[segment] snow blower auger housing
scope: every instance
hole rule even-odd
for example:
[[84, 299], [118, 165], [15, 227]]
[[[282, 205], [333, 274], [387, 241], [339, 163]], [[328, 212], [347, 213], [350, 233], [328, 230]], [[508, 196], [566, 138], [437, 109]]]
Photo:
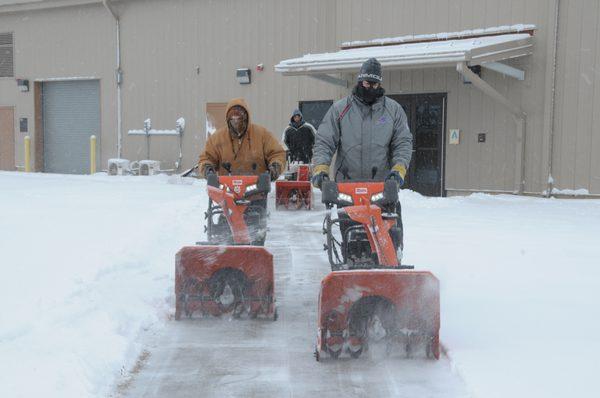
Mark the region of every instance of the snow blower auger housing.
[[244, 245], [263, 245], [266, 237], [266, 223], [267, 215], [266, 204], [267, 196], [271, 186], [269, 173], [264, 173], [257, 176], [253, 175], [247, 176], [219, 176], [211, 173], [207, 178], [207, 186], [209, 198], [209, 205], [205, 216], [207, 220], [206, 232], [209, 244]]
[[310, 166], [305, 164], [290, 164], [288, 172], [285, 173], [285, 180], [276, 181], [276, 208], [279, 210], [299, 210], [303, 209], [310, 210], [312, 207], [312, 189], [310, 180], [311, 176]]
[[322, 189], [322, 200], [330, 211], [325, 218], [323, 232], [327, 237], [326, 250], [333, 271], [322, 280], [318, 310], [318, 330], [315, 356], [318, 361], [324, 351], [332, 358], [337, 359], [345, 349], [354, 359], [358, 357], [372, 344], [383, 344], [388, 355], [397, 352], [398, 346], [407, 357], [418, 355], [438, 359], [440, 354], [439, 341], [440, 316], [439, 281], [428, 271], [413, 271], [413, 266], [402, 265], [396, 253], [402, 239], [402, 233], [397, 224], [398, 187], [394, 181], [337, 183], [325, 180]]
[[176, 255], [175, 283], [176, 305], [175, 319], [179, 320], [182, 316], [190, 317], [197, 311], [204, 315], [220, 316], [225, 313], [232, 313], [234, 318], [247, 316], [251, 318], [265, 317], [273, 320], [277, 319], [274, 296], [273, 255], [262, 247], [242, 246], [207, 246], [185, 246]]

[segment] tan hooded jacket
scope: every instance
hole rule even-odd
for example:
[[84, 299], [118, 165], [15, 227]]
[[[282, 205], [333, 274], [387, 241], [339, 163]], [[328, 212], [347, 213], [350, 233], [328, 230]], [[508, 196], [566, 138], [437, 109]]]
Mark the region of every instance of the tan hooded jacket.
[[[244, 99], [236, 98], [228, 102], [225, 114], [227, 115], [232, 107], [236, 105], [242, 106], [248, 114], [248, 127], [246, 133], [240, 138], [233, 138], [230, 133], [227, 124], [213, 133], [208, 139], [198, 162], [200, 175], [205, 178], [205, 167], [211, 164], [220, 176], [228, 173], [223, 167], [223, 163], [230, 162], [232, 174], [249, 175], [254, 174], [256, 175], [268, 171], [269, 164], [278, 163], [284, 170], [286, 159], [285, 150], [267, 129], [259, 125], [251, 123], [250, 111]], [[257, 169], [253, 170], [252, 164], [256, 164]]]

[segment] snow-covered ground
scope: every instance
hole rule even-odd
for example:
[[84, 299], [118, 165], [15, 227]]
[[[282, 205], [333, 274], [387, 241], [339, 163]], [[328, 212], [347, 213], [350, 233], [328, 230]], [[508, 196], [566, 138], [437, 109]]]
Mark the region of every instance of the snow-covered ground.
[[[174, 252], [201, 237], [206, 196], [203, 181], [187, 185], [169, 185], [167, 177], [68, 176], [13, 173], [0, 173], [0, 318], [0, 397], [104, 397], [112, 393], [121, 373], [132, 367], [141, 349], [140, 333], [147, 329], [158, 333], [172, 321]], [[600, 200], [552, 200], [522, 197], [477, 195], [454, 198], [425, 198], [411, 192], [401, 192], [405, 230], [405, 262], [433, 271], [442, 283], [442, 340], [456, 369], [473, 397], [552, 397], [597, 395], [595, 376], [600, 368], [600, 320], [596, 306], [600, 301]], [[270, 223], [290, 222], [283, 213], [273, 213]], [[321, 239], [319, 227], [313, 233]], [[402, 383], [401, 371], [395, 381]]]

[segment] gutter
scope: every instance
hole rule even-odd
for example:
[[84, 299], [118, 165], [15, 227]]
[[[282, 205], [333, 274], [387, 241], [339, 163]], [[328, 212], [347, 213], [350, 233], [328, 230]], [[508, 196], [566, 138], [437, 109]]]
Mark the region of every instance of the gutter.
[[466, 79], [485, 94], [504, 105], [513, 115], [517, 124], [516, 162], [515, 173], [515, 188], [513, 193], [518, 194], [523, 194], [525, 183], [524, 179], [525, 171], [526, 115], [521, 109], [506, 98], [486, 82], [470, 70], [465, 62], [458, 62], [456, 66], [457, 71]]
[[559, 32], [559, 20], [560, 0], [555, 0], [554, 42], [553, 44], [552, 65], [552, 79], [550, 96], [551, 94], [550, 105], [548, 111], [548, 139], [547, 162], [547, 170], [548, 176], [547, 181], [546, 196], [550, 198], [554, 185], [554, 180], [552, 176], [553, 170], [553, 153], [554, 143], [555, 121], [555, 109], [556, 89], [557, 77], [556, 79], [557, 63], [557, 56]]
[[123, 142], [122, 133], [122, 79], [123, 73], [121, 67], [121, 57], [120, 34], [120, 21], [119, 16], [112, 5], [110, 4], [108, 0], [102, 0], [102, 3], [115, 20], [116, 26], [116, 68], [115, 75], [117, 87], [117, 158], [122, 158], [122, 140]]
[[17, 3], [0, 5], [0, 14], [14, 13], [38, 10], [47, 9], [51, 9], [67, 7], [88, 5], [101, 3], [101, 0], [65, 0], [45, 1], [41, 1], [33, 1], [22, 3]]

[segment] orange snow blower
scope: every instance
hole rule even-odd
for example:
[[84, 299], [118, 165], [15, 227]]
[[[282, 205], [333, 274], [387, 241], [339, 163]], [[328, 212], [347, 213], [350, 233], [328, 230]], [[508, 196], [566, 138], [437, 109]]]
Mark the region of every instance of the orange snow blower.
[[322, 191], [322, 200], [330, 211], [325, 217], [323, 232], [327, 237], [326, 250], [333, 271], [322, 280], [318, 308], [318, 332], [315, 356], [318, 361], [324, 351], [332, 358], [337, 359], [345, 349], [353, 358], [357, 358], [372, 344], [382, 343], [389, 355], [399, 346], [407, 357], [422, 353], [428, 358], [439, 358], [439, 329], [440, 325], [439, 282], [429, 271], [413, 271], [413, 266], [401, 265], [396, 248], [401, 245], [402, 233], [396, 209], [399, 205], [397, 184], [393, 181], [336, 183], [331, 181], [324, 181]]
[[176, 255], [176, 281], [175, 285], [176, 303], [175, 319], [180, 319], [182, 315], [190, 317], [198, 310], [204, 315], [219, 316], [224, 313], [232, 313], [234, 317], [239, 318], [246, 314], [251, 318], [262, 316], [277, 319], [274, 296], [273, 257], [263, 246], [266, 235], [266, 205], [267, 195], [270, 190], [270, 178], [267, 172], [258, 176], [219, 176], [212, 174], [207, 177], [207, 186], [209, 197], [209, 205], [206, 213], [207, 225], [206, 229], [208, 242], [198, 242], [196, 246], [183, 247]]
[[276, 181], [276, 209], [296, 210], [305, 209], [310, 210], [312, 206], [312, 194], [310, 166], [305, 164], [291, 164], [289, 170], [285, 175], [285, 180]]

